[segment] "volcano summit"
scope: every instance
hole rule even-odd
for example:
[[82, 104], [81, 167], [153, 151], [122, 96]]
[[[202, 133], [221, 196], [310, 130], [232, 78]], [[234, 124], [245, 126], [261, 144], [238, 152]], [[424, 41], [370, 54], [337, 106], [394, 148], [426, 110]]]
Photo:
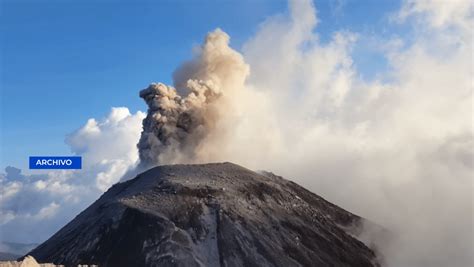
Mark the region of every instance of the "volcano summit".
[[72, 266], [79, 264], [97, 264], [101, 266], [317, 266], [378, 266], [374, 252], [347, 231], [362, 223], [363, 219], [332, 204], [292, 182], [270, 173], [257, 173], [231, 163], [214, 163], [216, 164], [159, 166], [140, 174], [134, 179], [114, 185], [95, 202], [48, 240], [29, 253], [40, 262], [50, 262]]

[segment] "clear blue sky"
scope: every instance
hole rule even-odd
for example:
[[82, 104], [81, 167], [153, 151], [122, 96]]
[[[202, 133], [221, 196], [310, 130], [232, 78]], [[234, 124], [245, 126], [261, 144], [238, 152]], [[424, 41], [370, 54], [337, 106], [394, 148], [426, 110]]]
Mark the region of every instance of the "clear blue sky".
[[[102, 118], [114, 106], [126, 106], [133, 112], [147, 109], [138, 96], [138, 91], [152, 82], [170, 83], [172, 71], [179, 63], [190, 57], [192, 46], [200, 43], [206, 33], [219, 26], [231, 36], [231, 45], [237, 49], [258, 29], [257, 25], [269, 16], [287, 11], [287, 1], [270, 0], [242, 1], [200, 1], [196, 0], [178, 1], [112, 1], [57, 0], [43, 1], [1, 0], [0, 18], [1, 44], [0, 64], [1, 76], [1, 146], [0, 169], [10, 165], [26, 169], [29, 155], [70, 155], [64, 141], [65, 135], [80, 127], [89, 117]], [[324, 42], [336, 30], [346, 29], [357, 32], [372, 32], [382, 35], [386, 29], [381, 28], [389, 13], [395, 11], [400, 5], [399, 1], [383, 0], [321, 0], [315, 2], [320, 23], [316, 31]], [[354, 58], [362, 73], [368, 77], [377, 69], [384, 67], [384, 59], [361, 44], [354, 49]]]

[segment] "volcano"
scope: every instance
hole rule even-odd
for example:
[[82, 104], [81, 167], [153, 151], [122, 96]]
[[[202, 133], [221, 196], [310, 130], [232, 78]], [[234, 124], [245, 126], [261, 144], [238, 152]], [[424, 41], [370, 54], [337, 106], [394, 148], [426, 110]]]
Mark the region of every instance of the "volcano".
[[96, 201], [50, 238], [29, 253], [40, 262], [51, 262], [68, 266], [83, 264], [118, 267], [123, 266], [359, 266], [378, 266], [374, 252], [355, 237], [351, 229], [356, 229], [365, 220], [329, 202], [292, 182], [268, 172], [258, 173], [231, 163], [214, 163], [199, 165], [172, 165], [155, 167], [130, 180], [115, 184]]

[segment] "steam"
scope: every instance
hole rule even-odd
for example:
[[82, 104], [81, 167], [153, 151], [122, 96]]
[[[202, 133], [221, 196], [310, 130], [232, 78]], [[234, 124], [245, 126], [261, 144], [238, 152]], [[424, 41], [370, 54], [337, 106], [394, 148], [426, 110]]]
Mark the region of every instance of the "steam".
[[[334, 33], [332, 39], [325, 43], [320, 42], [315, 30], [318, 20], [314, 5], [309, 1], [290, 1], [288, 15], [280, 15], [267, 19], [252, 38], [245, 43], [242, 49], [243, 56], [229, 47], [229, 37], [219, 29], [210, 33], [192, 61], [184, 63], [174, 74], [174, 87], [154, 83], [139, 94], [150, 106], [138, 147], [142, 164], [150, 167], [159, 164], [231, 161], [250, 168], [270, 170], [294, 180], [331, 201], [389, 229], [393, 237], [390, 242], [375, 240], [386, 266], [460, 266], [473, 266], [472, 214], [473, 180], [472, 76], [472, 39], [473, 3], [466, 0], [450, 1], [406, 0], [400, 11], [392, 16], [392, 23], [410, 23], [414, 38], [394, 35], [388, 38], [358, 34], [343, 30]], [[352, 58], [352, 48], [359, 43], [369, 44], [388, 61], [389, 71], [382, 71], [371, 81], [362, 80]]]

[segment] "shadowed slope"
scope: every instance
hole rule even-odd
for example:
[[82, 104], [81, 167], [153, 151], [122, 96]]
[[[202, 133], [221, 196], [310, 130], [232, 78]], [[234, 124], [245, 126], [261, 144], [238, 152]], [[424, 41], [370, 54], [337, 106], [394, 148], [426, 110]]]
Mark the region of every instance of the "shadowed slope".
[[149, 170], [128, 181], [114, 185], [94, 203], [53, 236], [30, 253], [40, 262], [53, 262], [57, 264], [74, 265], [81, 263], [103, 266], [375, 266], [374, 253], [361, 242], [343, 230], [360, 222], [361, 218], [330, 203], [294, 183], [269, 173], [260, 174], [231, 163], [161, 166]]

